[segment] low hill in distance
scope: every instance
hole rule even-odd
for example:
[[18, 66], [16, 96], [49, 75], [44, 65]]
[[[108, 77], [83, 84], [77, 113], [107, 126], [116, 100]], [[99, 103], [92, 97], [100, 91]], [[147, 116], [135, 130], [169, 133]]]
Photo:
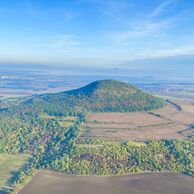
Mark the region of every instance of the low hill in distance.
[[122, 82], [114, 80], [102, 80], [93, 82], [81, 88], [69, 91], [62, 92], [53, 94], [46, 94], [34, 97], [26, 102], [26, 105], [40, 108], [42, 111], [46, 112], [51, 115], [62, 115], [70, 113], [75, 113], [98, 112], [125, 112], [146, 111], [163, 107], [165, 104], [164, 100], [146, 93], [135, 87], [127, 83]]

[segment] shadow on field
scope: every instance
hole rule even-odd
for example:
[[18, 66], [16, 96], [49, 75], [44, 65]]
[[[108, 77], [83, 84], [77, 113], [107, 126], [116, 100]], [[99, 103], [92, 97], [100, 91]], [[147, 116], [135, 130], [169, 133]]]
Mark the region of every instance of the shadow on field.
[[11, 190], [6, 188], [4, 189], [5, 188], [0, 188], [0, 194], [8, 194]]
[[[12, 185], [16, 182], [15, 181], [19, 179], [20, 173], [23, 172], [27, 171], [28, 168], [29, 170], [29, 166], [30, 166], [32, 162], [32, 158], [29, 158], [27, 161], [20, 169], [16, 171], [12, 171], [11, 174], [10, 178], [7, 180], [6, 185], [11, 186], [9, 187], [14, 186]], [[1, 193], [1, 188], [0, 190], [0, 194], [6, 194], [10, 192], [10, 190], [7, 191], [7, 189], [5, 193]]]

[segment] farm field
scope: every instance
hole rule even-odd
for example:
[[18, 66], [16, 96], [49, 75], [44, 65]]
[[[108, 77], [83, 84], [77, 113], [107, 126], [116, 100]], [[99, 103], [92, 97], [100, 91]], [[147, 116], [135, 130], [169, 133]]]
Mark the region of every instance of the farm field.
[[11, 177], [12, 179], [14, 174], [15, 173], [28, 161], [29, 157], [29, 155], [23, 154], [14, 155], [8, 154], [0, 154], [0, 194], [4, 194], [6, 189], [10, 189], [10, 185], [12, 184], [10, 181]]
[[125, 140], [140, 141], [153, 140], [168, 139], [181, 139], [186, 138], [181, 132], [190, 128], [190, 126], [194, 121], [194, 106], [190, 101], [177, 100], [173, 101], [169, 101], [167, 106], [161, 109], [148, 112], [141, 112], [119, 113], [91, 113], [86, 116], [86, 122], [82, 125], [85, 129], [83, 133], [80, 138], [93, 138], [100, 139], [98, 138], [107, 139]]
[[84, 194], [88, 193], [97, 194], [127, 194], [131, 193], [136, 194], [183, 194], [181, 193], [189, 194], [193, 194], [194, 186], [194, 179], [188, 176], [183, 175], [178, 173], [148, 173], [132, 175], [122, 176], [109, 177], [87, 176], [67, 176], [60, 174], [49, 172], [43, 171], [34, 176], [34, 178], [17, 194], [51, 194], [55, 193], [60, 194]]

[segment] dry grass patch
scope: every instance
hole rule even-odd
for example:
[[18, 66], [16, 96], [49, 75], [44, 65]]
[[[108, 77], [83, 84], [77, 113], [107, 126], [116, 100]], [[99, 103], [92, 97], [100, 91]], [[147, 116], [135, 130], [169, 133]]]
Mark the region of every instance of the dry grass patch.
[[164, 121], [164, 119], [151, 115], [146, 112], [131, 112], [127, 113], [90, 113], [86, 118], [88, 123], [89, 122], [105, 123], [120, 124], [128, 124], [134, 126], [139, 126], [146, 125], [163, 123]]
[[194, 121], [194, 106], [191, 102], [176, 100], [169, 104], [165, 107], [161, 109], [148, 112], [141, 112], [119, 113], [91, 113], [86, 116], [86, 122], [82, 125], [85, 129], [81, 136], [87, 138], [98, 138], [110, 140], [111, 139], [123, 140], [142, 141], [150, 140], [171, 139], [181, 139], [185, 138], [184, 134], [180, 132], [186, 130], [187, 130]]
[[181, 111], [177, 110], [173, 105], [170, 105], [162, 109], [153, 111], [152, 112], [156, 114], [160, 114], [161, 116], [174, 122], [178, 124], [179, 123], [184, 125], [188, 125], [194, 122], [194, 106], [191, 102], [178, 100], [174, 100], [173, 102], [177, 104], [181, 107]]

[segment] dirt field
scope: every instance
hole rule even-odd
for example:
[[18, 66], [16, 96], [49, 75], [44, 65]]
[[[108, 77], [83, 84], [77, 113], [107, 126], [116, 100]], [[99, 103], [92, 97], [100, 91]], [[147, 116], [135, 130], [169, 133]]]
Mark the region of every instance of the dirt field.
[[162, 109], [148, 112], [124, 113], [91, 113], [87, 116], [86, 121], [83, 125], [85, 129], [84, 133], [81, 136], [81, 138], [91, 138], [114, 139], [123, 139], [135, 141], [157, 140], [162, 139], [181, 139], [186, 137], [180, 132], [189, 128], [194, 121], [194, 105], [190, 102], [177, 100], [175, 101], [170, 101], [166, 107]]
[[153, 116], [148, 114], [145, 112], [134, 112], [132, 113], [90, 113], [87, 117], [87, 121], [89, 122], [93, 122], [108, 123], [113, 123], [126, 124], [131, 124], [132, 126], [145, 125], [150, 125], [150, 123], [160, 123], [165, 121], [161, 118], [157, 117], [153, 117]]
[[193, 194], [194, 188], [194, 178], [177, 173], [148, 173], [132, 175], [124, 176], [106, 177], [84, 176], [67, 176], [55, 173], [49, 172], [42, 172], [35, 176], [30, 183], [25, 186], [24, 189], [19, 192], [19, 194], [74, 194], [164, 194]]

